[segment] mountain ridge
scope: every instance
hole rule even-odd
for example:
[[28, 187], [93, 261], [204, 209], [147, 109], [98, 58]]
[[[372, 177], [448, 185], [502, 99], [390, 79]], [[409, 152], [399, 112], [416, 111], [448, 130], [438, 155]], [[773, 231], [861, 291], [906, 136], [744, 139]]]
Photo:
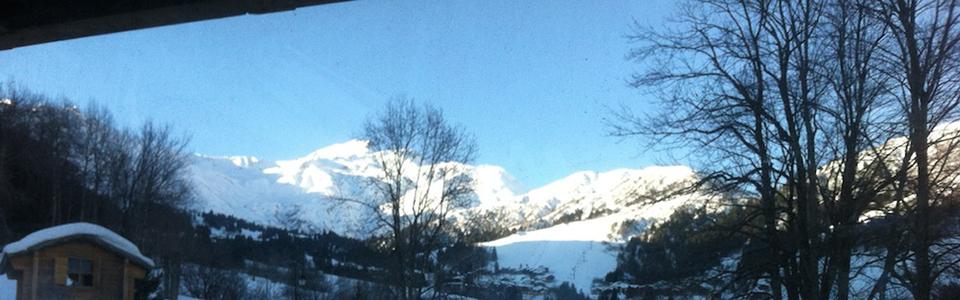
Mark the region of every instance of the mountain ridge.
[[[364, 188], [376, 174], [375, 153], [370, 151], [365, 140], [350, 140], [317, 149], [300, 158], [271, 161], [249, 156], [220, 156], [196, 155], [192, 158], [189, 175], [195, 187], [197, 202], [193, 209], [221, 213], [267, 225], [284, 225], [282, 219], [291, 215], [299, 216], [308, 227], [299, 229], [307, 231], [329, 230], [349, 236], [363, 237], [376, 230], [365, 219], [365, 207], [336, 199], [364, 196]], [[514, 230], [541, 229], [556, 223], [588, 219], [619, 212], [632, 205], [638, 195], [664, 189], [693, 179], [696, 174], [687, 166], [651, 166], [641, 169], [620, 168], [606, 171], [579, 171], [539, 187], [524, 191], [521, 184], [501, 166], [483, 164], [479, 165], [463, 165], [473, 175], [476, 184], [469, 207], [459, 213], [478, 212], [495, 212]]]

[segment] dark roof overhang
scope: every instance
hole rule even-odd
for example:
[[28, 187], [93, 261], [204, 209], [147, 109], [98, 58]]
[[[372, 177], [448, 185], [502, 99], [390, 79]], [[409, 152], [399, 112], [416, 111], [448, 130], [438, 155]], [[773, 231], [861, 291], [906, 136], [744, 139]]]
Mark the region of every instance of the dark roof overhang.
[[301, 7], [341, 2], [347, 0], [75, 0], [71, 1], [53, 0], [0, 0], [0, 50], [69, 39], [175, 24], [243, 15], [250, 14], [260, 14], [293, 10]]

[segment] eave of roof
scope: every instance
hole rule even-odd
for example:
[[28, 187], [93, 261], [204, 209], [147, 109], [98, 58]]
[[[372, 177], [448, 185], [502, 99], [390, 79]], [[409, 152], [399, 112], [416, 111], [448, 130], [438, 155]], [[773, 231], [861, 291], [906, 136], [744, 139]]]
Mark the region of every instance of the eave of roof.
[[169, 25], [251, 14], [261, 14], [292, 10], [302, 7], [348, 1], [346, 0], [121, 0], [71, 1], [48, 0], [26, 1], [0, 1], [0, 50], [83, 37]]

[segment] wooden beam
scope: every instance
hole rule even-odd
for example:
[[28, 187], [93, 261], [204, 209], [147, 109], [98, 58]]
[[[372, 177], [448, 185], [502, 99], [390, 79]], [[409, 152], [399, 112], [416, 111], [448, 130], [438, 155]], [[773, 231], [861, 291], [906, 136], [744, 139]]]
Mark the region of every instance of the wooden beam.
[[123, 264], [123, 268], [122, 289], [122, 293], [123, 293], [121, 297], [123, 300], [129, 300], [128, 295], [128, 275], [129, 277], [128, 271], [129, 259], [125, 258]]
[[31, 285], [31, 300], [37, 300], [38, 286], [39, 261], [39, 250], [33, 250], [33, 260]]

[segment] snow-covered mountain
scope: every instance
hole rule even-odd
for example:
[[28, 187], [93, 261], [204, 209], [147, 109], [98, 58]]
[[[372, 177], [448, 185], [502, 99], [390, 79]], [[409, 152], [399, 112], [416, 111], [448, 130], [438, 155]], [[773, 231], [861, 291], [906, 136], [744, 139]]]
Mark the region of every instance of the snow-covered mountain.
[[302, 229], [321, 229], [356, 236], [370, 230], [361, 222], [356, 222], [363, 217], [364, 210], [354, 204], [330, 199], [339, 195], [337, 189], [342, 186], [359, 186], [367, 175], [363, 173], [372, 162], [362, 156], [366, 151], [366, 144], [360, 141], [351, 141], [320, 149], [298, 159], [277, 161], [262, 161], [253, 157], [212, 157], [199, 155], [194, 157], [190, 169], [197, 199], [195, 208], [204, 211], [211, 211], [233, 216], [260, 224], [286, 227], [290, 217], [302, 219], [307, 227]]
[[[517, 270], [533, 270], [557, 278], [554, 283], [569, 282], [586, 291], [590, 290], [593, 281], [615, 268], [618, 246], [631, 235], [639, 233], [650, 224], [665, 220], [681, 205], [705, 203], [706, 196], [682, 189], [695, 179], [695, 173], [686, 166], [654, 166], [641, 169], [619, 169], [603, 172], [584, 171], [575, 173], [540, 187], [524, 191], [513, 177], [501, 167], [490, 165], [464, 166], [476, 183], [469, 207], [455, 213], [458, 217], [481, 216], [484, 220], [517, 232], [509, 236], [482, 244], [498, 250], [500, 266]], [[375, 231], [368, 208], [342, 199], [364, 197], [368, 186], [378, 172], [375, 157], [364, 141], [353, 140], [320, 149], [300, 158], [290, 160], [266, 161], [251, 157], [221, 157], [195, 156], [191, 168], [192, 179], [195, 184], [197, 209], [230, 215], [261, 224], [312, 230], [331, 230], [345, 236], [366, 237]], [[528, 281], [541, 285], [550, 284], [533, 278], [519, 279], [494, 278], [497, 282], [515, 280], [519, 286]], [[291, 217], [303, 221], [290, 223]]]
[[[256, 223], [288, 227], [291, 216], [303, 221], [297, 225], [309, 230], [330, 230], [344, 235], [361, 237], [373, 233], [370, 211], [355, 203], [338, 199], [363, 197], [367, 186], [377, 173], [374, 155], [368, 148], [366, 141], [353, 140], [319, 149], [303, 157], [291, 160], [265, 161], [252, 157], [228, 157], [194, 156], [190, 170], [196, 193], [196, 209], [232, 215]], [[492, 213], [501, 223], [513, 229], [531, 230], [545, 228], [555, 224], [596, 218], [628, 211], [628, 208], [655, 201], [693, 179], [695, 175], [691, 169], [682, 166], [652, 167], [641, 169], [620, 169], [604, 172], [578, 172], [538, 188], [523, 192], [515, 179], [502, 167], [490, 165], [465, 166], [475, 181], [473, 200], [468, 209], [459, 213], [480, 212]]]

